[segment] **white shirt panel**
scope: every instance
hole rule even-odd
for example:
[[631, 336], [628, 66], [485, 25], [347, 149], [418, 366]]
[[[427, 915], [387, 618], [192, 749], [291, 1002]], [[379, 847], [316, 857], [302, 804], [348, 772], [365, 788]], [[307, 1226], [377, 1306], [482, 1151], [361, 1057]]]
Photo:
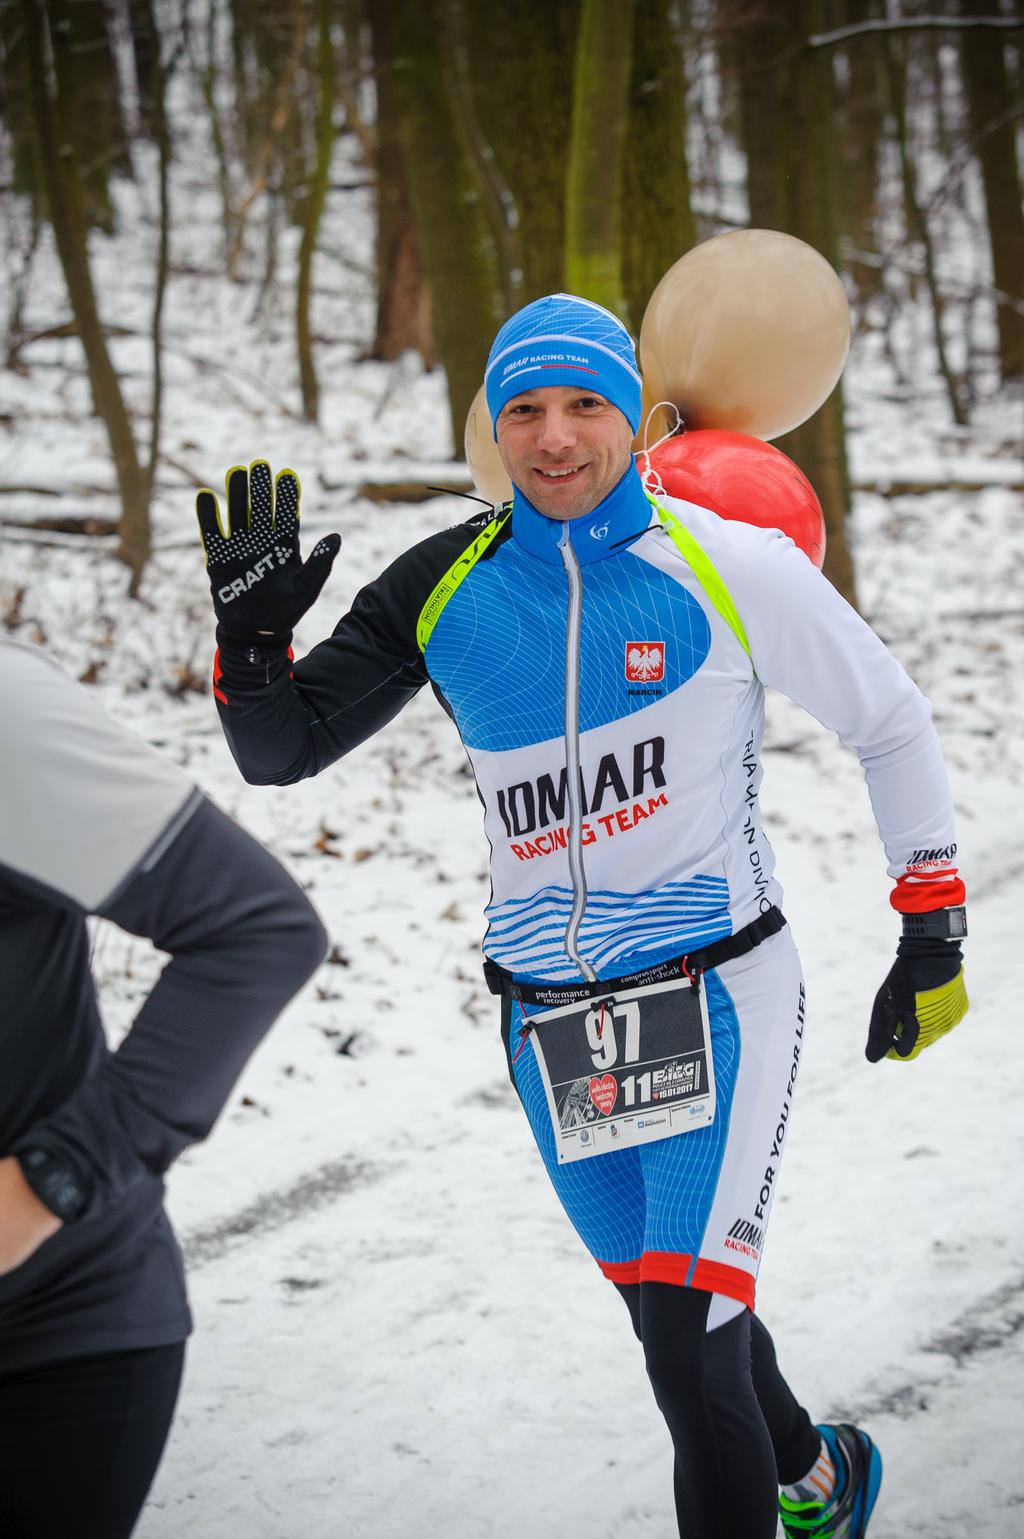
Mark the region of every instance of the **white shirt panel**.
[[4, 745], [0, 759], [0, 862], [68, 897], [89, 913], [100, 909], [173, 828], [190, 813], [198, 793], [188, 777], [107, 714], [45, 652], [6, 639], [0, 640], [0, 720]]

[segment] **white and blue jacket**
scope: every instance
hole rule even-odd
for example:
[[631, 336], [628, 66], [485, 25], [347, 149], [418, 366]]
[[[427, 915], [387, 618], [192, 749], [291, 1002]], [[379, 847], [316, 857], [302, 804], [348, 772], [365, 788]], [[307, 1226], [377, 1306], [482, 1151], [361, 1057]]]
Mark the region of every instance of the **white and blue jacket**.
[[435, 534], [405, 553], [359, 595], [332, 635], [292, 666], [287, 652], [219, 636], [217, 708], [241, 773], [253, 783], [289, 783], [319, 771], [376, 732], [428, 681], [460, 732], [479, 787], [492, 860], [485, 954], [520, 978], [565, 981], [619, 976], [734, 932], [782, 899], [758, 804], [766, 685], [780, 689], [838, 734], [860, 756], [892, 876], [901, 877], [924, 852], [954, 846], [950, 791], [928, 703], [880, 640], [789, 539], [674, 499], [649, 500], [634, 465], [592, 514], [565, 524], [544, 517], [517, 491], [512, 506]]

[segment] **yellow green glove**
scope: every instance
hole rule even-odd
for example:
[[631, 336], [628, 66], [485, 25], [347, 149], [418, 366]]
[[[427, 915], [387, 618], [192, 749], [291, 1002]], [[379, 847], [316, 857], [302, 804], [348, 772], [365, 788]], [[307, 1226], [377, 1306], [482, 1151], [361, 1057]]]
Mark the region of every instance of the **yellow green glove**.
[[866, 1054], [869, 1061], [877, 1062], [884, 1057], [898, 1061], [910, 1061], [960, 1022], [968, 1010], [960, 942], [945, 940], [905, 938], [899, 942], [897, 960], [875, 998], [869, 1026]]

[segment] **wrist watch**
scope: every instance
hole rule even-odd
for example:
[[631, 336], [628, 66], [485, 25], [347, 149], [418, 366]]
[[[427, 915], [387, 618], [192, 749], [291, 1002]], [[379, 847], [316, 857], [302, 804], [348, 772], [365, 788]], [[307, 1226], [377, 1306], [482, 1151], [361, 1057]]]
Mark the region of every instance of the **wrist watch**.
[[902, 917], [902, 937], [907, 938], [923, 938], [953, 940], [961, 940], [968, 935], [965, 906], [956, 906], [923, 913], [904, 913]]
[[74, 1222], [86, 1208], [89, 1194], [77, 1170], [67, 1161], [45, 1149], [31, 1147], [17, 1151], [16, 1155], [26, 1181], [40, 1201], [65, 1223]]

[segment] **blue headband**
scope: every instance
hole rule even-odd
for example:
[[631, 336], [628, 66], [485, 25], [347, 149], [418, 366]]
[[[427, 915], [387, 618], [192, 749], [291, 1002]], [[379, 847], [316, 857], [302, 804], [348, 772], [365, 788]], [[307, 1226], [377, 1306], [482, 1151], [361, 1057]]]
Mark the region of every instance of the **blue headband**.
[[493, 425], [506, 402], [522, 392], [546, 386], [568, 386], [589, 389], [606, 398], [623, 413], [635, 434], [641, 421], [641, 378], [637, 368], [633, 341], [622, 322], [602, 306], [579, 297], [561, 293], [537, 299], [513, 315], [500, 329], [491, 347], [485, 374], [485, 394]]

